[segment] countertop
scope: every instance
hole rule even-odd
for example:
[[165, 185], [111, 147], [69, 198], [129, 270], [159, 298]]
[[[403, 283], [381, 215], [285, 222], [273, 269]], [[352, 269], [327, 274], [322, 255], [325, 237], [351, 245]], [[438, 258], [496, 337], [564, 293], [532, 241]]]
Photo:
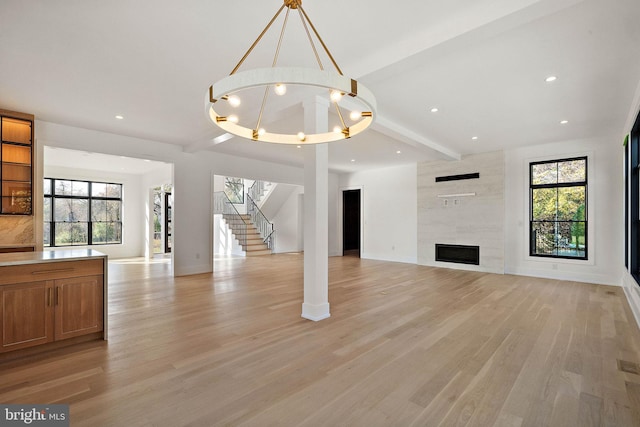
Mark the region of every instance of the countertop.
[[63, 250], [36, 252], [0, 253], [0, 267], [7, 266], [45, 263], [54, 262], [59, 262], [79, 260], [95, 258], [107, 258], [107, 255], [92, 249], [79, 249], [75, 250]]

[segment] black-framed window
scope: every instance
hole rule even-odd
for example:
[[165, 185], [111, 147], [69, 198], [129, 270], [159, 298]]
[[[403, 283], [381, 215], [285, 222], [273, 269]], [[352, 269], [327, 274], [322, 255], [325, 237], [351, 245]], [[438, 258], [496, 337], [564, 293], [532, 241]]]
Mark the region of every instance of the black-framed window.
[[530, 163], [530, 256], [536, 256], [586, 260], [588, 255], [587, 174], [587, 157], [574, 158]]
[[628, 149], [625, 151], [628, 153], [627, 166], [629, 169], [628, 174], [627, 185], [628, 191], [626, 196], [627, 202], [627, 235], [626, 239], [628, 252], [627, 255], [629, 259], [628, 266], [630, 272], [640, 286], [640, 115], [638, 115], [628, 139]]
[[62, 179], [44, 178], [44, 207], [43, 211], [44, 229], [44, 246], [50, 247], [118, 244], [122, 244], [122, 184]]
[[240, 178], [225, 177], [224, 186], [224, 191], [231, 202], [235, 204], [244, 204], [244, 179]]

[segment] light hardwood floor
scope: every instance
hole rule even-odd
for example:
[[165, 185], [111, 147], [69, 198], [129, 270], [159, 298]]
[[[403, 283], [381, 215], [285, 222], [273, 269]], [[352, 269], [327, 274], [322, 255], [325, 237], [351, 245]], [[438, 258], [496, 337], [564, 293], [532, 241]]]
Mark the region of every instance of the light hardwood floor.
[[331, 318], [316, 323], [300, 318], [302, 295], [302, 256], [295, 254], [215, 261], [215, 273], [174, 279], [168, 275], [168, 264], [128, 262], [110, 265], [110, 342], [85, 343], [42, 356], [0, 364], [0, 403], [71, 403], [71, 426], [211, 426], [215, 425], [296, 426], [592, 426], [640, 426], [640, 335], [621, 288], [506, 275], [495, 275], [341, 257], [329, 259]]

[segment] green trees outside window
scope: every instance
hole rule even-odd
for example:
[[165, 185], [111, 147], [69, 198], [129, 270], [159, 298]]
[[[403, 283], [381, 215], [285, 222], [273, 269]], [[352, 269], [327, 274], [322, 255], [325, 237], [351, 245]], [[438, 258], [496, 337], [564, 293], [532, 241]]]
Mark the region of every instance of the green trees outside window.
[[232, 203], [237, 204], [244, 204], [244, 179], [240, 178], [225, 177], [224, 187], [224, 191], [227, 196]]
[[587, 157], [530, 163], [530, 255], [565, 258], [587, 259]]
[[122, 244], [122, 184], [45, 178], [44, 183], [44, 246], [67, 246], [117, 244]]

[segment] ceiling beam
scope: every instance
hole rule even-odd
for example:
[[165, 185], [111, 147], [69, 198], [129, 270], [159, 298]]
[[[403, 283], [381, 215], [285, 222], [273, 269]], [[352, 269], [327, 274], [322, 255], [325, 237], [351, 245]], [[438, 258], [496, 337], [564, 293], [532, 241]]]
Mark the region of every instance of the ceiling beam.
[[435, 152], [441, 157], [446, 160], [461, 160], [461, 154], [435, 142], [417, 133], [379, 115], [371, 126], [373, 130], [419, 149], [427, 149], [431, 153]]
[[358, 57], [346, 66], [352, 76], [359, 79], [415, 56], [419, 55], [435, 47], [444, 45], [459, 38], [491, 37], [527, 23], [558, 12], [564, 9], [585, 1], [586, 0], [496, 0], [492, 8], [488, 8], [483, 5], [467, 8], [464, 13], [453, 17], [454, 21], [443, 21], [415, 33], [403, 40], [396, 41], [386, 46], [379, 46], [372, 55], [364, 57]]

